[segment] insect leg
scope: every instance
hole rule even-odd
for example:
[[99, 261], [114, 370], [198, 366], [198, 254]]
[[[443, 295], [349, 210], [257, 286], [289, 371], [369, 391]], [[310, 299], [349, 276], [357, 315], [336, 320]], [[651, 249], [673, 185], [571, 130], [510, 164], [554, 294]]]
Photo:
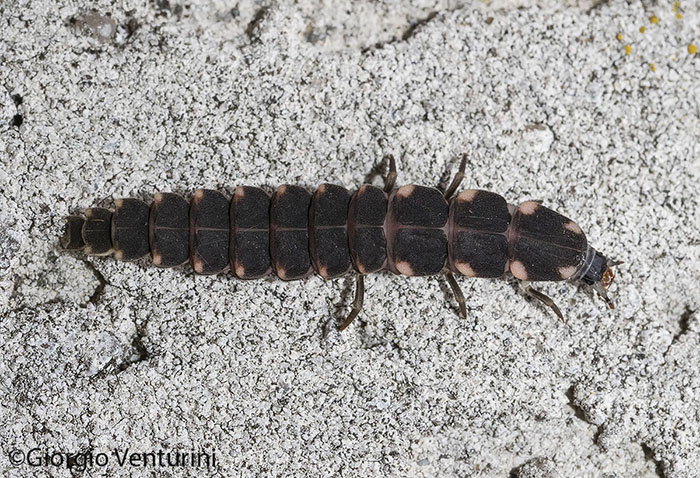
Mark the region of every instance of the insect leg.
[[566, 322], [563, 315], [558, 307], [551, 298], [547, 296], [541, 292], [533, 288], [527, 281], [523, 281], [522, 286], [527, 294], [541, 302], [552, 309], [562, 322]]
[[610, 298], [607, 293], [607, 290], [599, 283], [595, 283], [592, 289], [596, 290], [601, 297], [606, 303], [610, 309], [614, 309], [615, 308], [614, 304]]
[[341, 331], [343, 330], [352, 323], [354, 319], [358, 316], [362, 309], [364, 296], [364, 275], [358, 274], [356, 278], [356, 284], [355, 295], [353, 303], [351, 312], [343, 322], [338, 326], [338, 330]]
[[389, 172], [385, 179], [385, 184], [384, 191], [389, 194], [393, 189], [395, 185], [397, 178], [397, 171], [395, 159], [393, 155], [388, 155], [387, 157], [389, 161]]
[[460, 312], [460, 316], [462, 319], [466, 319], [466, 308], [465, 299], [463, 293], [452, 272], [447, 269], [444, 273], [446, 279], [451, 288], [457, 302], [459, 306]]
[[448, 187], [445, 191], [444, 196], [446, 199], [450, 199], [457, 189], [462, 181], [464, 177], [467, 159], [468, 155], [464, 153], [458, 171], [455, 175], [452, 181]]

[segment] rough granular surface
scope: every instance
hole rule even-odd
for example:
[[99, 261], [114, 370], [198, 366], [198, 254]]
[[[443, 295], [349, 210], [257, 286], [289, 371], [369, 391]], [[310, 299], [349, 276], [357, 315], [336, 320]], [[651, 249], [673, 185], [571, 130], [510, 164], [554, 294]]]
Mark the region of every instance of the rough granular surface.
[[[251, 476], [700, 477], [700, 120], [700, 2], [411, 2], [293, 2], [76, 1], [61, 7], [39, 0], [0, 5], [0, 346], [0, 469], [2, 476]], [[399, 184], [445, 184], [463, 152], [470, 154], [464, 188], [492, 189], [514, 204], [533, 198], [577, 221], [595, 248], [623, 263], [611, 291], [617, 306], [613, 312], [589, 290], [563, 283], [542, 284], [542, 291], [555, 298], [568, 322], [559, 322], [549, 310], [523, 296], [513, 280], [459, 280], [467, 298], [468, 318], [462, 321], [443, 278], [405, 278], [384, 273], [367, 276], [364, 313], [349, 329], [323, 337], [324, 327], [349, 311], [352, 280], [236, 281], [230, 274], [202, 277], [191, 272], [63, 253], [59, 246], [64, 216], [126, 196], [150, 201], [159, 190], [186, 194], [202, 186], [231, 194], [236, 186], [316, 185], [328, 181], [353, 189], [365, 182], [386, 153], [399, 159]], [[144, 456], [214, 453], [215, 468], [119, 463], [124, 452]], [[105, 454], [109, 463], [82, 468], [64, 454]], [[40, 457], [58, 453], [53, 464]]]

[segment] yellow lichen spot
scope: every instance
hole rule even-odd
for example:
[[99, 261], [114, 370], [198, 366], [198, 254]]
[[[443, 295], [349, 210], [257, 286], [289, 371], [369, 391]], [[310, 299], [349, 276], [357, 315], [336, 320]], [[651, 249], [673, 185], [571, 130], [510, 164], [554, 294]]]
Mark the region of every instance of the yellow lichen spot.
[[626, 55], [630, 55], [632, 51], [632, 49], [631, 45], [627, 44], [629, 45], [625, 45], [625, 49]]
[[652, 24], [658, 24], [660, 20], [659, 19], [656, 15], [652, 15], [649, 19]]
[[674, 1], [674, 6], [673, 8], [675, 9], [680, 8], [680, 2], [676, 1], [675, 3]]
[[656, 69], [655, 64], [651, 63], [650, 66], [650, 67], [652, 71], [652, 72], [656, 72]]
[[646, 30], [646, 27], [645, 26], [641, 26], [639, 30], [641, 34], [644, 34]]
[[688, 45], [688, 53], [692, 55], [696, 54], [698, 51], [698, 46], [695, 45], [691, 43], [691, 44]]
[[618, 33], [616, 37], [618, 41], [622, 41], [623, 39], [623, 35], [620, 33]]
[[676, 18], [678, 19], [682, 19], [682, 14], [677, 12], [676, 14]]

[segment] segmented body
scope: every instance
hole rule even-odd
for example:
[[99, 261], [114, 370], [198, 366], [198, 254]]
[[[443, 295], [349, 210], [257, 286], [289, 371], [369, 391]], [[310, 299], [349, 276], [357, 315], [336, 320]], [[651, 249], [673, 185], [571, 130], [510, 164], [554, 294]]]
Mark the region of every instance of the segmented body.
[[196, 274], [215, 274], [229, 270], [240, 279], [256, 279], [273, 273], [283, 280], [301, 279], [315, 272], [328, 280], [355, 271], [362, 275], [385, 270], [409, 276], [435, 275], [447, 270], [466, 276], [494, 278], [509, 272], [518, 279], [529, 281], [555, 281], [584, 278], [594, 266], [596, 251], [589, 246], [582, 230], [576, 223], [532, 200], [514, 207], [498, 194], [480, 190], [466, 190], [448, 199], [437, 188], [409, 185], [387, 191], [366, 184], [353, 193], [340, 186], [324, 183], [313, 193], [294, 185], [283, 185], [270, 196], [260, 188], [238, 187], [229, 200], [222, 192], [198, 189], [190, 202], [173, 193], [158, 193], [150, 206], [137, 199], [116, 200], [114, 212], [99, 208], [86, 209], [84, 217], [70, 216], [63, 245], [67, 249], [82, 249], [86, 254], [107, 255], [112, 253], [120, 260], [135, 260], [150, 254], [156, 267], [173, 267], [190, 263]]

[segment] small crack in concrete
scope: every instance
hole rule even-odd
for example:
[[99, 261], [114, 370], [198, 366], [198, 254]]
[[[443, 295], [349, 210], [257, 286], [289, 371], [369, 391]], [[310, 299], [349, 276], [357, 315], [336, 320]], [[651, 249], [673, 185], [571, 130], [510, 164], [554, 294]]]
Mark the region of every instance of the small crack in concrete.
[[672, 340], [672, 344], [678, 341], [679, 338], [687, 333], [690, 327], [689, 321], [691, 316], [696, 312], [689, 307], [691, 306], [686, 305], [685, 309], [679, 320], [679, 332], [675, 334]]
[[104, 292], [105, 288], [109, 283], [105, 278], [103, 274], [94, 266], [94, 264], [84, 257], [79, 258], [85, 265], [93, 274], [99, 283], [89, 298], [85, 303], [80, 304], [80, 308], [86, 308], [90, 304], [96, 305], [99, 301]]
[[260, 41], [260, 39], [256, 32], [256, 30], [263, 21], [267, 15], [269, 11], [269, 7], [263, 7], [256, 11], [253, 17], [247, 25], [245, 31], [246, 35], [253, 41]]
[[143, 339], [146, 335], [145, 330], [148, 322], [145, 322], [139, 326], [135, 324], [136, 329], [136, 333], [132, 339], [132, 346], [136, 353], [119, 364], [118, 369], [116, 373], [120, 373], [136, 363], [147, 361], [151, 356], [145, 346]]
[[428, 23], [432, 20], [438, 15], [439, 11], [434, 11], [429, 13], [426, 17], [415, 22], [409, 25], [409, 26], [404, 32], [401, 37], [401, 41], [405, 41], [411, 38], [420, 28]]
[[645, 443], [641, 443], [641, 447], [647, 460], [652, 461], [655, 465], [655, 472], [659, 478], [666, 478], [665, 471], [664, 473], [662, 462], [654, 458], [654, 452], [651, 447], [650, 447]]
[[[407, 41], [425, 26], [438, 16], [442, 12], [438, 11], [432, 11], [425, 17], [410, 24], [399, 37], [395, 37], [389, 40], [383, 42], [379, 42], [365, 47], [360, 50], [363, 55], [368, 53], [369, 51], [381, 49], [388, 45]], [[445, 10], [445, 12], [449, 12], [453, 10]]]
[[567, 390], [565, 394], [568, 400], [568, 405], [574, 410], [576, 418], [588, 424], [596, 427], [596, 431], [592, 439], [595, 444], [600, 446], [599, 442], [599, 438], [603, 430], [603, 425], [597, 425], [591, 422], [586, 418], [584, 410], [580, 406], [576, 404], [575, 399], [574, 391], [575, 385], [571, 385]]
[[686, 334], [690, 329], [690, 319], [695, 312], [687, 304], [678, 322], [679, 327], [679, 331], [674, 335], [669, 345], [663, 355], [664, 359], [670, 351], [673, 346], [677, 343], [680, 338]]
[[90, 377], [90, 380], [100, 380], [105, 378], [109, 375], [118, 375], [133, 365], [148, 360], [151, 356], [145, 346], [143, 339], [146, 335], [145, 330], [148, 322], [145, 322], [139, 326], [134, 323], [136, 330], [131, 342], [132, 351], [119, 362], [114, 358], [110, 359], [97, 373]]
[[[148, 322], [139, 325], [134, 322], [136, 332], [132, 339], [131, 345], [133, 350], [135, 351], [118, 363], [113, 359], [107, 362], [104, 367], [93, 376], [93, 378], [102, 378], [111, 373], [118, 374], [127, 369], [134, 364], [148, 360], [151, 356], [145, 346], [143, 339], [146, 335], [145, 330]], [[80, 308], [86, 308], [88, 304], [96, 305], [101, 298], [107, 285], [111, 285], [100, 271], [95, 267], [93, 263], [83, 256], [81, 260], [100, 282], [86, 303], [80, 304]]]
[[65, 300], [57, 298], [38, 304], [23, 304], [19, 306], [9, 310], [9, 313], [17, 314], [22, 312], [28, 309], [32, 309], [34, 310], [48, 306], [56, 304], [66, 304]]
[[588, 15], [594, 14], [593, 13], [610, 3], [610, 0], [594, 0], [593, 5], [584, 12]]

